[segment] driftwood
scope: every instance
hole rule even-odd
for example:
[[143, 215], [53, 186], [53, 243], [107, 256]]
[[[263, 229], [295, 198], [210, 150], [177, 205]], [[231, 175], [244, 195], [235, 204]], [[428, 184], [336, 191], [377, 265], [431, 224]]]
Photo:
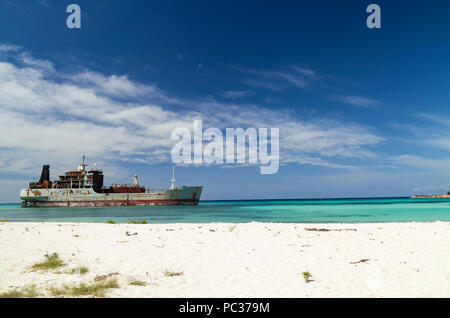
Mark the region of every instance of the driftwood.
[[352, 262], [349, 263], [352, 264], [364, 263], [370, 260], [371, 259], [361, 259], [360, 261]]
[[114, 273], [110, 273], [106, 275], [101, 275], [94, 278], [94, 281], [98, 282], [99, 281], [103, 281], [114, 276], [116, 276], [120, 274], [116, 272]]

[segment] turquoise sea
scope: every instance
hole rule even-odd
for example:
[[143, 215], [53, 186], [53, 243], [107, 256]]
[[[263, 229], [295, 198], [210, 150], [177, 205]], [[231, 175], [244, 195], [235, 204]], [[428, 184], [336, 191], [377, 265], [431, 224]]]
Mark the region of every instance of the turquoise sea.
[[146, 220], [150, 223], [195, 223], [226, 222], [235, 223], [256, 221], [261, 222], [329, 223], [385, 222], [430, 221], [450, 221], [450, 199], [421, 199], [399, 198], [372, 198], [360, 199], [317, 199], [283, 200], [219, 201], [203, 201], [197, 206], [134, 207], [82, 208], [41, 208], [29, 209], [21, 208], [20, 204], [0, 204], [0, 220], [7, 220], [11, 222], [19, 222], [23, 221], [32, 222], [105, 222], [110, 219], [118, 223], [125, 223], [131, 220]]

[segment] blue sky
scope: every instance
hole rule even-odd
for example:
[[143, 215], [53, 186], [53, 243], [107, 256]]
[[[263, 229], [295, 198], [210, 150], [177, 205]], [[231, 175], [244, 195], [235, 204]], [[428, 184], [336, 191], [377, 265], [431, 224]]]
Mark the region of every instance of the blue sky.
[[[174, 143], [169, 137], [173, 128], [192, 124], [193, 120], [201, 118], [207, 127], [280, 127], [280, 171], [274, 175], [259, 175], [259, 167], [238, 165], [182, 167], [177, 169], [177, 184], [205, 186], [203, 199], [228, 199], [396, 196], [418, 193], [438, 193], [450, 190], [450, 118], [448, 102], [450, 98], [450, 2], [444, 1], [361, 1], [172, 1], [61, 1], [43, 0], [13, 1], [3, 0], [0, 6], [0, 202], [18, 201], [18, 190], [26, 186], [27, 181], [38, 177], [43, 163], [50, 163], [53, 176], [75, 166], [83, 153], [105, 170], [108, 182], [128, 182], [137, 171], [143, 183], [158, 187], [168, 187], [171, 173], [170, 150]], [[66, 27], [66, 5], [78, 3], [82, 11], [82, 29], [73, 31]], [[365, 9], [372, 2], [381, 6], [382, 29], [367, 29], [365, 22], [368, 15]]]

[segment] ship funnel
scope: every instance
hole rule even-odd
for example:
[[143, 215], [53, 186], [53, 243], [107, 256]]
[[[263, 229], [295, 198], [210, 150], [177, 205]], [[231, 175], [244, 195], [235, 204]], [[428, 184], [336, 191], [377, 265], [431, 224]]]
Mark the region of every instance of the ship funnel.
[[43, 183], [45, 181], [49, 181], [50, 179], [49, 165], [44, 165], [42, 169], [41, 177], [40, 178], [39, 183]]
[[134, 174], [134, 186], [138, 186], [138, 174]]

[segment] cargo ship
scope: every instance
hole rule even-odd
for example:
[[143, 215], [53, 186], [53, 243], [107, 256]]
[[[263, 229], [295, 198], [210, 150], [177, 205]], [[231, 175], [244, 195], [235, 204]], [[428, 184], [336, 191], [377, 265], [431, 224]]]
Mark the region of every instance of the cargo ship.
[[83, 156], [83, 163], [79, 165], [77, 169], [73, 171], [69, 171], [64, 174], [59, 176], [59, 180], [53, 181], [50, 180], [50, 166], [44, 164], [39, 182], [30, 182], [28, 189], [24, 189], [20, 191], [20, 197], [22, 201], [22, 207], [109, 207], [132, 206], [157, 206], [180, 205], [198, 205], [203, 186], [187, 186], [175, 187], [175, 175], [173, 167], [173, 175], [170, 189], [153, 189], [141, 186], [138, 182], [138, 175], [134, 174], [134, 180], [133, 184], [113, 184], [107, 188], [103, 184], [104, 176], [102, 171], [98, 169], [95, 163], [92, 169], [88, 169]]

